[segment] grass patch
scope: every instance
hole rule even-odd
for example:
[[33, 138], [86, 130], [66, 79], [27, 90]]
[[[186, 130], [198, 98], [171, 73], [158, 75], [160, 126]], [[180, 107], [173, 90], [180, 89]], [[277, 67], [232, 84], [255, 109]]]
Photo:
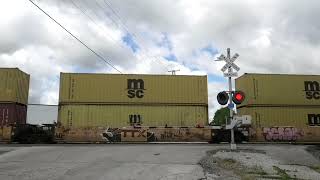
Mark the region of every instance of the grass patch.
[[250, 168], [248, 169], [246, 173], [250, 174], [254, 174], [262, 176], [267, 175], [269, 174], [262, 169], [263, 168], [256, 166], [258, 167]]
[[246, 167], [242, 167], [242, 168], [238, 170], [237, 174], [241, 177], [241, 179], [247, 180], [251, 180], [263, 177], [267, 175], [268, 175], [268, 173], [264, 171], [261, 167], [257, 166], [255, 167], [249, 167], [251, 168]]
[[239, 168], [240, 166], [240, 164], [236, 161], [233, 159], [220, 159], [217, 161], [219, 166], [225, 169], [230, 170], [234, 169], [235, 168]]
[[289, 176], [286, 172], [287, 171], [276, 166], [273, 166], [273, 168], [277, 173], [280, 177], [280, 179], [285, 180], [291, 180], [296, 179], [298, 178], [293, 178]]
[[[212, 156], [219, 152], [241, 152], [258, 153], [265, 154], [265, 151], [260, 151], [249, 149], [241, 149], [233, 151], [226, 149], [219, 149], [217, 150], [207, 151], [207, 154], [199, 163], [203, 168], [205, 172], [208, 172], [212, 174], [221, 174], [219, 173], [226, 174], [231, 173], [241, 179], [246, 180], [253, 180], [262, 178], [263, 179], [275, 179], [288, 180], [297, 179], [296, 177], [292, 177], [286, 172], [289, 172], [274, 165], [273, 168], [276, 173], [268, 174], [262, 167], [258, 166], [253, 167], [251, 166], [247, 167], [242, 164], [234, 159], [230, 158], [223, 159], [218, 157]], [[310, 168], [318, 172], [320, 171], [320, 166], [312, 166]]]
[[222, 149], [219, 149], [215, 150], [207, 151], [206, 156], [201, 159], [198, 164], [201, 165], [205, 172], [207, 172], [210, 174], [220, 174], [220, 172], [225, 171], [229, 171], [233, 172], [233, 174], [238, 176], [242, 179], [247, 180], [251, 180], [268, 175], [261, 167], [246, 167], [244, 166], [239, 162], [231, 158], [223, 159], [216, 157], [212, 156], [215, 154], [219, 152], [243, 152], [258, 153], [265, 154], [265, 151], [256, 150], [250, 149], [240, 149], [236, 150]]
[[259, 178], [257, 177], [262, 177], [268, 175], [268, 173], [263, 170], [260, 166], [252, 167], [246, 167], [240, 164], [240, 163], [233, 159], [218, 159], [216, 162], [219, 167], [227, 170], [232, 171], [237, 175], [241, 177], [241, 179], [246, 180], [251, 180]]
[[249, 149], [242, 148], [238, 148], [237, 150], [224, 149], [220, 149], [212, 150], [206, 152], [207, 155], [213, 155], [219, 152], [240, 152], [255, 153], [265, 154], [267, 153], [263, 150]]
[[319, 173], [320, 173], [320, 165], [316, 165], [318, 166], [309, 166], [309, 168], [310, 168]]

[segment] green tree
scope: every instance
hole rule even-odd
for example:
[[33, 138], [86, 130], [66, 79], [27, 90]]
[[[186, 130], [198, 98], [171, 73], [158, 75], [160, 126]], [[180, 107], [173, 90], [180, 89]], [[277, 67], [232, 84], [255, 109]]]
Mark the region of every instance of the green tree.
[[226, 118], [230, 116], [230, 109], [227, 107], [223, 107], [225, 108], [220, 108], [220, 109], [216, 111], [214, 116], [213, 121], [210, 122], [210, 125], [214, 125], [219, 126], [225, 124]]

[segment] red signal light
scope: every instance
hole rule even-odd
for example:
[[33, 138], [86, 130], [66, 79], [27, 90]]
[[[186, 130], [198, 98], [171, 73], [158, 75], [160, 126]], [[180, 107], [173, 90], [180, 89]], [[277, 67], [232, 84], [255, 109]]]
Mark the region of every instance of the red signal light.
[[235, 104], [240, 104], [244, 101], [245, 97], [245, 94], [241, 91], [235, 91], [233, 94], [232, 99]]
[[243, 98], [242, 94], [238, 93], [235, 95], [235, 99], [239, 101], [241, 101]]

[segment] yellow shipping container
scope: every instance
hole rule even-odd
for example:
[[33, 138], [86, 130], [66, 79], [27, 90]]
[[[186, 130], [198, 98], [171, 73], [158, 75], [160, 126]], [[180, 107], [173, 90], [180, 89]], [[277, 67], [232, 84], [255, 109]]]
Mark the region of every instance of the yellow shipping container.
[[238, 114], [243, 115], [252, 115], [252, 127], [250, 131], [250, 137], [252, 141], [292, 141], [315, 142], [320, 142], [320, 106], [300, 106], [284, 107], [278, 106], [280, 107], [243, 107], [238, 109]]
[[22, 104], [26, 104], [28, 103], [29, 83], [30, 76], [17, 68], [0, 68], [0, 102], [13, 102]]
[[320, 105], [320, 75], [299, 75], [277, 74], [245, 74], [235, 80], [236, 89], [245, 92], [246, 97], [243, 103], [239, 106], [254, 105], [284, 105], [282, 106], [291, 105]]
[[168, 106], [156, 105], [152, 106], [136, 105], [60, 105], [59, 109], [58, 122], [60, 122], [63, 127], [68, 128], [105, 127], [117, 128], [129, 126], [134, 123], [139, 124], [142, 126], [164, 126], [166, 125], [170, 127], [174, 126], [193, 127], [197, 125], [203, 126], [208, 124], [208, 106]]
[[111, 74], [95, 74], [61, 73], [60, 78], [60, 91], [59, 104], [69, 104], [73, 103], [78, 104], [144, 104], [179, 104], [202, 105], [207, 105], [208, 103], [207, 76], [162, 75], [155, 75]]

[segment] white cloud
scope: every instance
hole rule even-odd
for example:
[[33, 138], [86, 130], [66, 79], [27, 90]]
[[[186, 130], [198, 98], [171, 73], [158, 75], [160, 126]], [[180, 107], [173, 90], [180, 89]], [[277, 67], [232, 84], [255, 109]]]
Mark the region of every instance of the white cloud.
[[[219, 1], [201, 0], [196, 2], [191, 0], [181, 0], [175, 1], [163, 0], [119, 1], [113, 0], [109, 1], [117, 15], [113, 14], [103, 0], [93, 1], [85, 0], [75, 1], [95, 22], [94, 24], [68, 1], [41, 1], [36, 2], [68, 29], [118, 68], [125, 73], [150, 73], [161, 74], [166, 73], [170, 69], [180, 69], [179, 74], [210, 74], [221, 76], [222, 62], [215, 62], [213, 56], [200, 50], [209, 45], [214, 45], [220, 53], [225, 53], [227, 47], [231, 47], [231, 54], [236, 52], [241, 55], [236, 62], [241, 68], [240, 74], [247, 72], [272, 73], [298, 73], [317, 74], [320, 67], [318, 62], [320, 42], [320, 23], [314, 19], [320, 15], [320, 1], [311, 0], [306, 3], [296, 0], [272, 1], [256, 1], [252, 0], [240, 1], [233, 0]], [[1, 66], [10, 67], [18, 67], [32, 75], [31, 84], [30, 103], [57, 103], [58, 81], [59, 72], [116, 72], [70, 36], [29, 2], [21, 0], [4, 1], [0, 8], [0, 56]], [[217, 82], [209, 82], [210, 117], [218, 106], [215, 99], [217, 92], [225, 88], [226, 84]], [[143, 49], [135, 53], [120, 40], [128, 31], [134, 35], [139, 45]], [[172, 50], [159, 45], [165, 33], [168, 37], [172, 46]], [[177, 57], [177, 62], [169, 61], [163, 58], [171, 53]], [[118, 15], [127, 28], [121, 28], [121, 23], [115, 25], [114, 21], [119, 22]]]
[[271, 35], [272, 30], [270, 29], [263, 29], [259, 31], [259, 36], [255, 39], [250, 42], [249, 45], [251, 45], [257, 48], [257, 49], [262, 48], [260, 49], [265, 48], [266, 48], [270, 47], [271, 43], [270, 37]]

